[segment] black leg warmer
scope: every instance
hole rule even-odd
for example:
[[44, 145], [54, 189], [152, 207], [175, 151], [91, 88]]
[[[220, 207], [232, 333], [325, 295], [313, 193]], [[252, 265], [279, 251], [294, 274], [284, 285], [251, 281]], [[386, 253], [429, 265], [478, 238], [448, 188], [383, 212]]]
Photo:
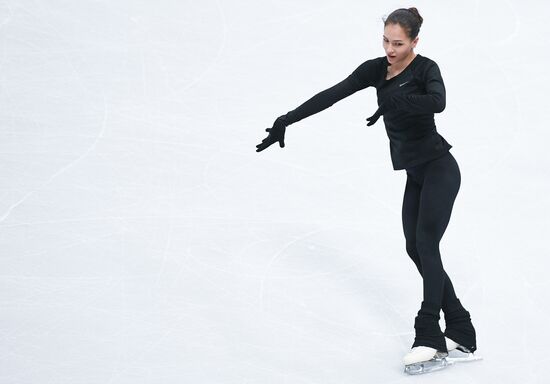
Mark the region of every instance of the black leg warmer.
[[440, 328], [439, 323], [440, 316], [439, 314], [440, 308], [436, 305], [423, 302], [416, 318], [414, 327], [416, 332], [415, 340], [412, 347], [423, 346], [434, 348], [442, 352], [447, 352], [445, 337]]
[[467, 348], [470, 352], [474, 352], [477, 348], [476, 343], [476, 333], [471, 320], [470, 314], [461, 304], [459, 300], [457, 300], [457, 304], [450, 308], [445, 313], [445, 318], [446, 326], [445, 335], [459, 344]]

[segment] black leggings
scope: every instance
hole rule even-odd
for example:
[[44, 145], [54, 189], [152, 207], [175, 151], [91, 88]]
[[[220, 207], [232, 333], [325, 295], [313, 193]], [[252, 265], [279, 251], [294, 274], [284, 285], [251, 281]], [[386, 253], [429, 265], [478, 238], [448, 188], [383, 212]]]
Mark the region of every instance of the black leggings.
[[[476, 347], [475, 342], [475, 332], [468, 312], [461, 304], [455, 293], [452, 283], [443, 266], [439, 248], [439, 244], [449, 222], [454, 202], [460, 187], [461, 176], [458, 164], [451, 153], [449, 152], [438, 158], [406, 169], [407, 179], [403, 202], [402, 213], [403, 228], [406, 240], [406, 251], [415, 264], [423, 279], [423, 301], [415, 321], [416, 336], [413, 346], [425, 345], [446, 352], [444, 334], [473, 351]], [[444, 311], [447, 327], [445, 333], [441, 332], [438, 322], [440, 310]]]

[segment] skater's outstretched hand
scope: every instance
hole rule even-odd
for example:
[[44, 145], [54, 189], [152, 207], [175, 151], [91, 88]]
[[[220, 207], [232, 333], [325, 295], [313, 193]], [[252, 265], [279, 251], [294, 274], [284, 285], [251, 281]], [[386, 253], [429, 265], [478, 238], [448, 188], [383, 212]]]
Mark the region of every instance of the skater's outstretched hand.
[[286, 128], [289, 124], [284, 114], [277, 118], [274, 123], [272, 128], [267, 128], [266, 130], [269, 134], [260, 144], [256, 145], [257, 149], [256, 152], [260, 152], [274, 143], [278, 141], [281, 148], [285, 148], [284, 137]]
[[383, 101], [379, 106], [379, 107], [374, 114], [370, 117], [366, 119], [368, 121], [367, 126], [369, 126], [374, 125], [381, 115], [384, 115], [387, 111], [395, 108], [395, 101], [391, 95], [390, 97]]
[[369, 126], [374, 125], [382, 114], [382, 111], [380, 106], [375, 113], [370, 117], [366, 119], [368, 123], [367, 122], [367, 126]]

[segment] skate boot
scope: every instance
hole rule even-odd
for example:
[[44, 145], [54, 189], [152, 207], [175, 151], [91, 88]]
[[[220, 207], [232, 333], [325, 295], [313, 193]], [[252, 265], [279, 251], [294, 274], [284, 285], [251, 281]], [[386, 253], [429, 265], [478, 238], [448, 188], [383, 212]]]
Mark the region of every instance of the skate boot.
[[456, 349], [458, 349], [457, 348], [459, 344], [455, 342], [455, 341], [445, 336], [446, 345], [447, 347], [447, 351], [450, 352]]
[[473, 353], [473, 351], [471, 351], [465, 347], [451, 339], [446, 336], [445, 337], [446, 344], [447, 348], [447, 351], [450, 352], [454, 350], [458, 350], [465, 353]]
[[449, 354], [447, 352], [439, 351], [434, 348], [423, 346], [417, 346], [412, 348], [410, 352], [404, 357], [403, 361], [405, 365], [405, 373], [412, 375], [421, 374], [445, 368], [448, 364], [446, 358]]

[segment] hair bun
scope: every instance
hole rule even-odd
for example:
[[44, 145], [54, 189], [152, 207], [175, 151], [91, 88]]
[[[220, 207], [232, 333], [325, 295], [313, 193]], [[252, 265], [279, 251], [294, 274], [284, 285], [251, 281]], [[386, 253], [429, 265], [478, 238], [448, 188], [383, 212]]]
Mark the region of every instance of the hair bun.
[[414, 7], [410, 7], [409, 9], [408, 7], [408, 10], [415, 14], [418, 18], [421, 26], [423, 19], [420, 15], [418, 9]]

